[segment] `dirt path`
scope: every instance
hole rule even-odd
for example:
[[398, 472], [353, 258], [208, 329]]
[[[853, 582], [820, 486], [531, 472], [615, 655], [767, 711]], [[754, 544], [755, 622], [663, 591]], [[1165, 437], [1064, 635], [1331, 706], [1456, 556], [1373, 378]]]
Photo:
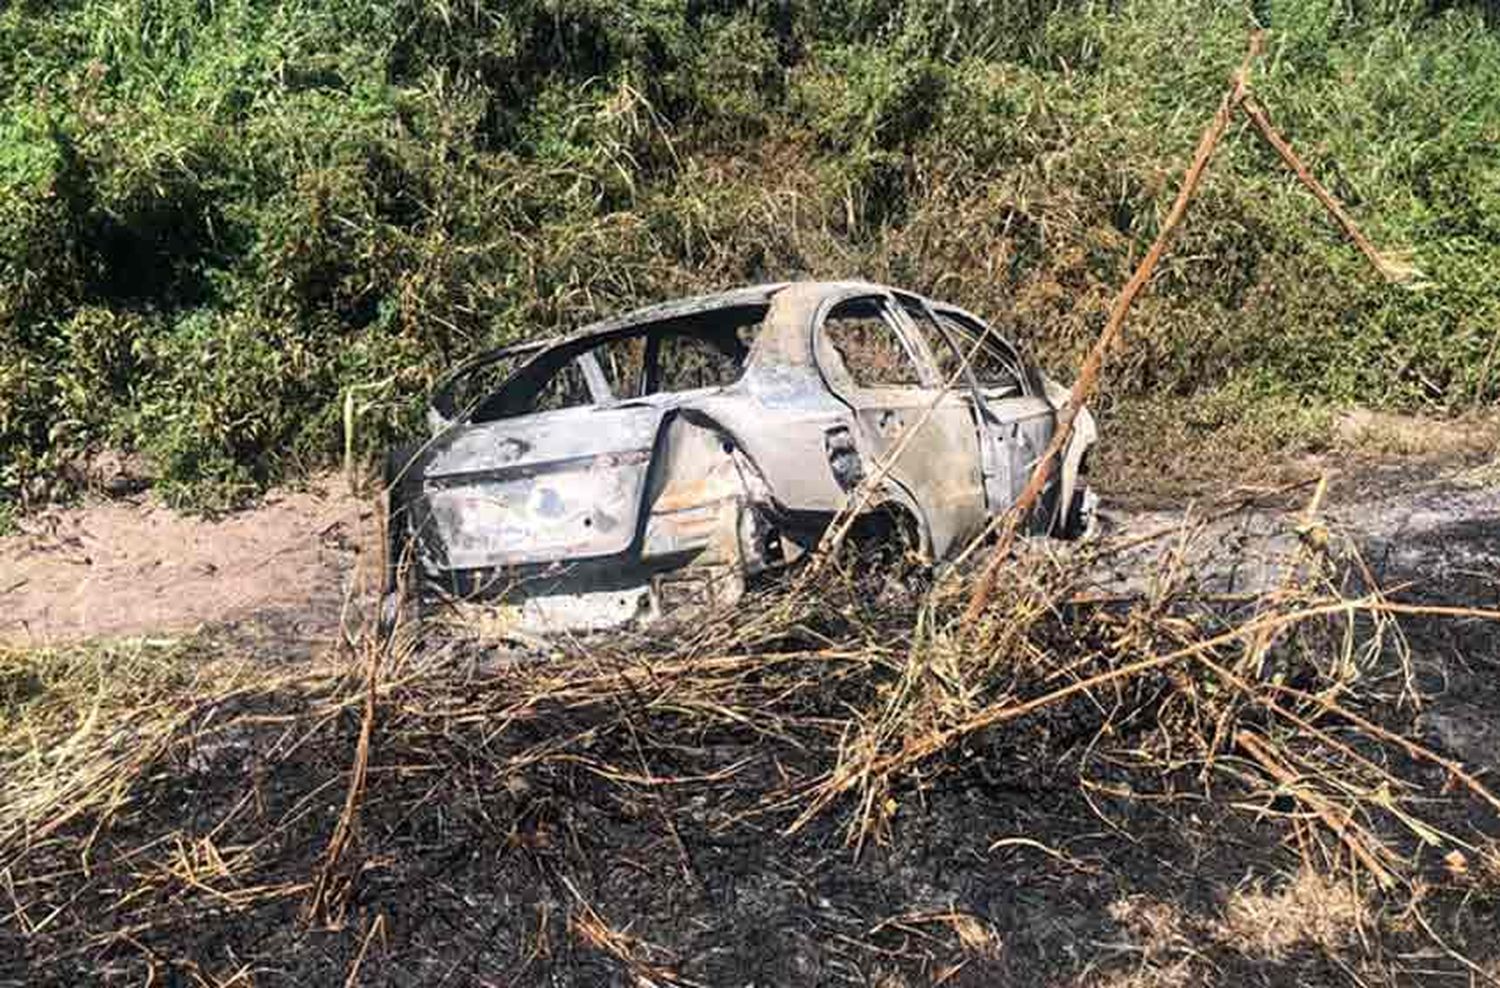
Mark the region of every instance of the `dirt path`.
[[[152, 499], [101, 501], [41, 513], [25, 520], [20, 534], [0, 538], [0, 644], [55, 644], [83, 639], [183, 633], [206, 623], [272, 626], [279, 641], [315, 642], [335, 636], [344, 610], [353, 590], [370, 587], [369, 569], [379, 543], [373, 499], [354, 497], [338, 476], [322, 476], [299, 488], [275, 490], [255, 508], [214, 520], [178, 514]], [[1349, 467], [1333, 462], [1307, 461], [1301, 470], [1311, 479], [1319, 467], [1330, 467], [1334, 478], [1320, 516], [1359, 542], [1380, 577], [1414, 581], [1449, 597], [1494, 606], [1500, 597], [1500, 465], [1475, 466], [1468, 463]], [[1163, 508], [1139, 491], [1104, 491], [1109, 533], [1127, 542], [1158, 531], [1175, 534], [1144, 542], [1114, 556], [1105, 589], [1120, 592], [1140, 591], [1156, 557], [1169, 546], [1181, 551], [1216, 592], [1243, 592], [1270, 587], [1296, 537], [1288, 516], [1307, 500], [1312, 488], [1301, 488], [1210, 522], [1185, 543], [1176, 533], [1185, 518], [1223, 514], [1230, 483], [1193, 501], [1173, 499]]]
[[[1346, 540], [1359, 550], [1382, 586], [1401, 585], [1409, 593], [1485, 606], [1500, 604], [1500, 462], [1488, 464], [1460, 463], [1416, 469], [1407, 464], [1329, 472], [1330, 484], [1318, 504], [1316, 516], [1334, 539]], [[1206, 590], [1219, 593], [1254, 592], [1275, 587], [1298, 540], [1297, 527], [1315, 490], [1318, 473], [1313, 471], [1297, 486], [1286, 485], [1274, 493], [1243, 488], [1184, 501], [1169, 508], [1113, 507], [1106, 500], [1104, 512], [1108, 535], [1128, 547], [1110, 558], [1110, 571], [1100, 578], [1126, 593], [1145, 589], [1156, 558], [1166, 552], [1179, 553]]]
[[339, 477], [320, 477], [299, 488], [274, 491], [256, 508], [213, 520], [178, 514], [148, 496], [134, 501], [104, 501], [50, 510], [23, 520], [21, 533], [0, 538], [0, 643], [42, 645], [92, 638], [182, 633], [206, 623], [254, 620], [276, 623], [294, 635], [315, 640], [335, 635], [346, 594], [362, 575], [376, 521], [372, 500], [352, 496]]

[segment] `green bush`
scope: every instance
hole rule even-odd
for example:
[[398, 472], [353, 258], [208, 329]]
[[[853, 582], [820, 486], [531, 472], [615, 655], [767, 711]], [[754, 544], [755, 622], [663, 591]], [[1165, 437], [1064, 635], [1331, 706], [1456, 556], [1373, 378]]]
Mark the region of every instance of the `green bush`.
[[[368, 453], [417, 425], [421, 396], [445, 366], [484, 345], [561, 330], [604, 312], [680, 293], [797, 276], [861, 276], [930, 290], [990, 316], [1067, 377], [1161, 219], [1199, 132], [1245, 48], [1246, 9], [1216, 2], [844, 0], [827, 4], [553, 0], [451, 4], [443, 0], [81, 0], [12, 4], [0, 13], [0, 502], [54, 494], [69, 462], [105, 445], [147, 453], [165, 491], [186, 505], [230, 505], [276, 477], [338, 456], [346, 396], [357, 408], [356, 446]], [[1269, 151], [1237, 125], [1128, 330], [1131, 346], [1109, 364], [1101, 407], [1201, 397], [1204, 429], [1253, 402], [1459, 409], [1500, 396], [1500, 99], [1500, 38], [1483, 5], [1393, 0], [1259, 3], [1273, 30], [1255, 84], [1280, 126], [1381, 245], [1406, 248], [1433, 284], [1415, 293], [1381, 283]]]

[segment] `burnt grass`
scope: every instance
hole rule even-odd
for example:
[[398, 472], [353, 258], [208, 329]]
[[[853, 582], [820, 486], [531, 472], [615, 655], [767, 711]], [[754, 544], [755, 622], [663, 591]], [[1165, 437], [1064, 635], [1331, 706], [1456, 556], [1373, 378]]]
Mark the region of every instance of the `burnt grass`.
[[[1222, 933], [1229, 897], [1245, 887], [1283, 888], [1302, 865], [1291, 799], [1248, 781], [1203, 776], [1201, 759], [1161, 757], [1158, 746], [1174, 715], [1172, 678], [1156, 672], [1123, 682], [1107, 705], [1088, 694], [960, 739], [894, 782], [878, 827], [851, 845], [848, 795], [792, 833], [802, 789], [834, 767], [840, 721], [875, 701], [892, 678], [877, 669], [830, 675], [814, 651], [902, 641], [916, 623], [915, 604], [854, 590], [746, 649], [786, 661], [745, 667], [733, 694], [741, 717], [711, 716], [664, 701], [647, 678], [609, 695], [555, 690], [527, 710], [515, 701], [536, 682], [474, 643], [427, 644], [376, 702], [367, 774], [349, 843], [331, 861], [362, 727], [359, 675], [244, 695], [196, 710], [180, 741], [128, 781], [128, 801], [111, 813], [91, 812], [3, 858], [0, 984], [834, 985], [1450, 983], [1500, 959], [1500, 882], [1456, 882], [1433, 851], [1383, 818], [1370, 824], [1409, 856], [1409, 881], [1392, 893], [1362, 892], [1369, 913], [1355, 926], [1258, 948]], [[1424, 714], [1373, 702], [1361, 712], [1473, 765], [1473, 739], [1500, 715], [1500, 638], [1493, 623], [1414, 616], [1401, 624], [1431, 701]], [[1385, 556], [1384, 583], [1424, 578], [1405, 598], [1494, 604], [1494, 571], [1434, 571], [1426, 564], [1458, 543], [1500, 559], [1500, 534], [1487, 524], [1457, 522]], [[1445, 784], [1443, 771], [1351, 738], [1351, 744], [1425, 789], [1424, 819], [1478, 846], [1496, 838], [1496, 817]], [[1037, 632], [1062, 655], [1100, 647], [1119, 622], [1062, 613]], [[641, 639], [571, 657], [597, 675], [642, 654], [679, 658], [662, 640]], [[1143, 930], [1130, 905], [1166, 906], [1175, 918], [1166, 930]], [[1310, 853], [1344, 883], [1326, 834]]]

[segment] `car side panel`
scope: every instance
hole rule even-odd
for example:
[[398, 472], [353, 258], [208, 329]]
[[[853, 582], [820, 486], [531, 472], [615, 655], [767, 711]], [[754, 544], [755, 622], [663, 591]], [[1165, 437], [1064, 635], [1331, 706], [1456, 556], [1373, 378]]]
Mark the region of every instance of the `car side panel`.
[[785, 393], [778, 398], [757, 393], [753, 382], [742, 392], [738, 389], [694, 403], [693, 409], [711, 418], [731, 435], [764, 476], [776, 506], [792, 512], [833, 513], [841, 507], [846, 489], [831, 461], [836, 454], [831, 438], [852, 433], [853, 420], [847, 407], [822, 391], [821, 382], [804, 383], [795, 401]]
[[912, 496], [921, 510], [934, 558], [943, 558], [961, 541], [981, 530], [986, 518], [977, 430], [970, 407], [957, 391], [942, 392], [923, 388], [873, 388], [855, 390], [851, 395], [868, 461], [874, 466], [892, 457], [888, 476]]

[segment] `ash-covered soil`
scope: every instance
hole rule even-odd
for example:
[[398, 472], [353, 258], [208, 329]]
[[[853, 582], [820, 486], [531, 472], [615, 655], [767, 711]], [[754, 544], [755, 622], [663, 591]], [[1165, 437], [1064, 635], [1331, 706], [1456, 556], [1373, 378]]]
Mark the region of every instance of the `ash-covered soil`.
[[[355, 832], [330, 867], [361, 725], [358, 685], [331, 681], [224, 703], [208, 719], [234, 727], [176, 747], [135, 782], [107, 828], [85, 817], [0, 864], [0, 984], [722, 985], [1265, 984], [1475, 984], [1500, 978], [1500, 881], [1470, 881], [1485, 859], [1444, 857], [1454, 841], [1404, 841], [1414, 882], [1386, 894], [1336, 864], [1338, 842], [1319, 837], [1296, 802], [1206, 776], [1198, 763], [1144, 776], [1132, 762], [1130, 739], [1147, 728], [1078, 702], [962, 740], [893, 788], [878, 834], [851, 845], [847, 805], [793, 830], [800, 807], [765, 800], [829, 769], [834, 747], [822, 732], [873, 687], [831, 674], [826, 656], [817, 668], [829, 684], [792, 723], [775, 700], [799, 674], [745, 673], [742, 720], [690, 717], [689, 698], [653, 690], [648, 676], [610, 702], [585, 702], [564, 691], [534, 710], [507, 704], [481, 662], [405, 666], [408, 682], [379, 707]], [[1478, 470], [1443, 472], [1393, 472], [1334, 482], [1316, 514], [1331, 540], [1349, 539], [1393, 599], [1500, 609], [1500, 485]], [[1205, 526], [1185, 525], [1182, 508], [1109, 508], [1109, 537], [1124, 548], [1100, 562], [1091, 595], [1148, 596], [1165, 559], [1194, 574], [1202, 592], [1232, 600], [1279, 585], [1313, 486], [1288, 491], [1207, 495], [1193, 510]], [[1500, 625], [1479, 618], [1411, 616], [1400, 622], [1423, 697], [1420, 708], [1393, 700], [1384, 722], [1491, 777], [1500, 774]], [[1426, 817], [1467, 848], [1497, 840], [1500, 820], [1456, 791], [1440, 769], [1395, 758], [1390, 767], [1430, 788]], [[896, 647], [915, 614], [893, 615], [889, 641], [855, 635], [833, 607], [774, 648]], [[276, 623], [249, 621], [224, 626], [276, 652]], [[1249, 494], [1254, 506], [1226, 511]]]
[[[1500, 611], [1500, 461], [1445, 465], [1371, 467], [1332, 475], [1313, 519], [1332, 543], [1345, 543], [1359, 553], [1376, 583], [1391, 597], [1410, 602]], [[1307, 521], [1306, 511], [1318, 488], [1312, 476], [1291, 489], [1268, 495], [1256, 489], [1230, 490], [1185, 506], [1105, 508], [1108, 537], [1126, 543], [1167, 532], [1103, 560], [1097, 575], [1100, 592], [1149, 593], [1153, 559], [1177, 555], [1205, 593], [1248, 594], [1274, 589], [1286, 574], [1286, 561], [1295, 550]], [[1500, 631], [1493, 621], [1458, 617], [1450, 619], [1409, 618], [1401, 622], [1423, 693], [1432, 703], [1416, 722], [1433, 738], [1467, 760], [1500, 773]]]

